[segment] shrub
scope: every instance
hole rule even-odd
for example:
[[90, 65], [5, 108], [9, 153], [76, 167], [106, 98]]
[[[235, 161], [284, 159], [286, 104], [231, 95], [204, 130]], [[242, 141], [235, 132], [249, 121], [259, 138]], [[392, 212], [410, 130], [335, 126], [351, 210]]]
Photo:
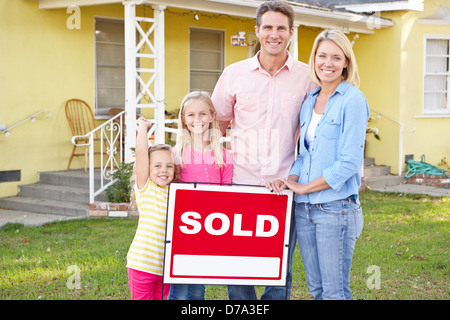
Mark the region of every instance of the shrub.
[[130, 202], [130, 198], [132, 187], [130, 180], [131, 176], [133, 173], [133, 168], [134, 162], [128, 163], [122, 162], [118, 168], [112, 175], [114, 179], [119, 179], [116, 183], [107, 188], [106, 192], [107, 200], [108, 202], [121, 203], [126, 203]]

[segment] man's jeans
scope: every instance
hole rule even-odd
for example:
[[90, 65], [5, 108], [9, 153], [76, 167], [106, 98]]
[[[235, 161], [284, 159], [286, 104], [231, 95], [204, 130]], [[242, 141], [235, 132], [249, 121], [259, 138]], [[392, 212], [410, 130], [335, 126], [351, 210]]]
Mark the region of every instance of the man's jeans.
[[352, 296], [350, 288], [350, 271], [355, 243], [363, 228], [363, 219], [361, 207], [354, 200], [353, 196], [346, 199], [328, 202], [323, 204], [295, 203], [295, 218], [300, 251], [305, 270], [307, 283], [310, 292], [314, 299], [333, 299], [350, 300]]
[[[261, 296], [261, 300], [290, 300], [291, 289], [292, 279], [292, 263], [293, 255], [297, 241], [297, 237], [295, 227], [295, 220], [293, 215], [291, 220], [290, 237], [290, 241], [288, 261], [287, 283], [286, 286], [266, 286], [264, 293]], [[257, 298], [254, 286], [240, 285], [229, 285], [228, 290], [229, 300], [257, 300]]]
[[169, 300], [205, 300], [205, 285], [201, 284], [175, 284], [171, 286], [169, 296]]

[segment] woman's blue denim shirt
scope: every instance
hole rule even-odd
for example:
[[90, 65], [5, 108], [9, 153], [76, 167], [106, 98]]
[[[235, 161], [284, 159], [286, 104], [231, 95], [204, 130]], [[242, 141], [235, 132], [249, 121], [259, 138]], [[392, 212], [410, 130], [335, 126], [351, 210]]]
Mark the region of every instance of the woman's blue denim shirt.
[[303, 202], [317, 204], [342, 199], [354, 195], [357, 203], [359, 203], [358, 194], [361, 182], [361, 172], [363, 164], [365, 139], [367, 123], [370, 112], [364, 94], [357, 88], [342, 81], [328, 100], [325, 110], [315, 131], [314, 143], [310, 149], [306, 144], [305, 135], [311, 119], [316, 99], [321, 87], [317, 88], [309, 94], [302, 106], [300, 117], [300, 126], [299, 155], [289, 174], [299, 176], [299, 184], [305, 184], [322, 176], [331, 188], [303, 195], [296, 194], [294, 200], [299, 203]]

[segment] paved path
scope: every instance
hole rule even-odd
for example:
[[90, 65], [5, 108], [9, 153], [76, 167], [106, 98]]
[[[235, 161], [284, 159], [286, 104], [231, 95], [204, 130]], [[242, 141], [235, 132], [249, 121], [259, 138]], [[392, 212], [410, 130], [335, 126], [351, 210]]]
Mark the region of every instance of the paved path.
[[[0, 209], [0, 227], [8, 223], [20, 223], [26, 226], [39, 226], [50, 222], [80, 218], [81, 217], [74, 217], [58, 215], [35, 213], [8, 210]], [[441, 197], [443, 196], [450, 197], [450, 189], [439, 188], [435, 187], [411, 184], [399, 184], [401, 185], [379, 188], [372, 188], [372, 190], [386, 192], [404, 193], [421, 194], [426, 194], [435, 197]]]
[[441, 197], [443, 196], [450, 197], [450, 189], [441, 188], [423, 185], [409, 184], [400, 184], [400, 185], [378, 188], [371, 188], [371, 190], [387, 192], [403, 193], [420, 194], [424, 194], [429, 195], [435, 197]]
[[38, 213], [25, 212], [21, 211], [14, 211], [10, 210], [0, 209], [0, 227], [8, 223], [20, 223], [26, 226], [40, 226], [47, 223], [55, 221], [68, 220], [77, 218], [81, 217], [74, 217], [58, 215]]

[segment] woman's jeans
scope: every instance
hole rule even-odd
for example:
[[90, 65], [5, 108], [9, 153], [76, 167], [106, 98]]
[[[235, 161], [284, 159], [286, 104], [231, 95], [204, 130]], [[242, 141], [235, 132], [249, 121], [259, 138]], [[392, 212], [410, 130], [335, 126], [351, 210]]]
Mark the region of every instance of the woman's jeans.
[[333, 201], [321, 204], [296, 203], [295, 210], [295, 217], [299, 246], [305, 270], [307, 283], [310, 292], [315, 300], [332, 299], [350, 300], [352, 296], [350, 288], [350, 273], [352, 258], [356, 240], [361, 233], [363, 226], [363, 219], [361, 207], [352, 196], [346, 199]]

